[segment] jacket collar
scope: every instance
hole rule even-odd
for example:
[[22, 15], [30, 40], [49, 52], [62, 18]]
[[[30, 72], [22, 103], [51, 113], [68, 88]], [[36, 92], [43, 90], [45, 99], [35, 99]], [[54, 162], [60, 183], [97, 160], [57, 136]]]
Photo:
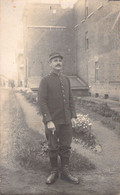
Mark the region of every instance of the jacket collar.
[[50, 71], [52, 72], [49, 74], [54, 75], [58, 76], [58, 77], [62, 75], [62, 73], [60, 72], [58, 73], [54, 71]]

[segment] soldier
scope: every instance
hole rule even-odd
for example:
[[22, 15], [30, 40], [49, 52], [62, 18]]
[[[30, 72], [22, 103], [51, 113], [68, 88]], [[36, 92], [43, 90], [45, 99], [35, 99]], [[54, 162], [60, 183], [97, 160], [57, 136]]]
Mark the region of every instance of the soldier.
[[69, 170], [69, 163], [70, 153], [72, 138], [72, 123], [74, 126], [76, 115], [73, 99], [73, 98], [70, 86], [70, 82], [68, 78], [64, 75], [61, 72], [62, 67], [63, 63], [63, 56], [58, 53], [52, 53], [49, 57], [50, 67], [51, 65], [52, 70], [50, 74], [46, 76], [41, 80], [39, 89], [38, 94], [38, 100], [41, 112], [43, 117], [43, 121], [45, 125], [45, 132], [48, 143], [49, 154], [52, 171], [46, 181], [46, 184], [51, 184], [55, 182], [58, 177], [58, 155], [60, 156], [61, 162], [62, 171], [61, 172], [61, 179], [66, 180], [75, 184], [79, 184], [79, 179], [73, 176], [72, 176]]

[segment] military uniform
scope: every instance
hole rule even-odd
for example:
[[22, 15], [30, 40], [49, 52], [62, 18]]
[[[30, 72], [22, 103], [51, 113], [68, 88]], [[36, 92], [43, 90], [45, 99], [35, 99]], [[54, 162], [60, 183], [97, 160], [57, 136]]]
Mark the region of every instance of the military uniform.
[[46, 123], [52, 120], [54, 123], [59, 124], [66, 124], [70, 123], [71, 119], [72, 118], [76, 117], [72, 94], [70, 87], [70, 82], [68, 78], [62, 74], [58, 75], [56, 73], [52, 72], [51, 74], [45, 77], [41, 80], [39, 91], [39, 103], [40, 107], [43, 117], [43, 122]]
[[[76, 184], [80, 183], [79, 182], [77, 178], [73, 177], [70, 173], [68, 168], [69, 162], [70, 153], [72, 138], [72, 127], [71, 120], [72, 118], [76, 118], [76, 114], [73, 99], [72, 93], [69, 80], [68, 77], [62, 74], [58, 71], [54, 71], [54, 67], [53, 70], [50, 74], [46, 76], [41, 80], [38, 92], [38, 101], [40, 109], [41, 112], [43, 117], [43, 121], [45, 125], [45, 129], [46, 137], [48, 141], [48, 145], [50, 161], [52, 169], [51, 173], [47, 179], [46, 184], [51, 184], [55, 182], [59, 175], [58, 172], [58, 164], [57, 159], [58, 161], [58, 155], [60, 156], [61, 160], [62, 171], [61, 174], [61, 179], [64, 179]], [[55, 53], [51, 54], [49, 59], [51, 60], [54, 58], [61, 59], [59, 58], [63, 59], [63, 57], [58, 53]], [[54, 134], [50, 128], [49, 124], [51, 124], [51, 122], [54, 130]], [[52, 64], [52, 66], [57, 65], [58, 61], [57, 64], [53, 59]]]
[[[46, 129], [46, 136], [48, 141], [49, 151], [50, 157], [57, 156], [58, 154], [61, 156], [70, 156], [70, 147], [72, 139], [72, 133], [71, 118], [76, 118], [76, 114], [73, 99], [72, 92], [70, 87], [70, 83], [69, 78], [62, 74], [57, 74], [53, 72], [41, 79], [39, 90], [38, 93], [38, 100], [41, 112], [43, 116], [43, 121], [45, 125]], [[46, 123], [50, 121], [53, 121], [56, 127], [56, 130], [54, 135], [52, 135], [50, 131], [47, 128]], [[58, 141], [58, 137], [59, 139], [59, 144]]]

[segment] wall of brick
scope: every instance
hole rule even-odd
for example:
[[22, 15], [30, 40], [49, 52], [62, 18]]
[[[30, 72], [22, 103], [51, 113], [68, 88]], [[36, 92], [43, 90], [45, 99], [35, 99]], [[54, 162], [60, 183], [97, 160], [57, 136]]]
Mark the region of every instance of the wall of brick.
[[[49, 56], [49, 54], [55, 51], [57, 51], [61, 53], [64, 57], [64, 61], [63, 72], [68, 75], [75, 75], [76, 73], [74, 51], [74, 34], [73, 25], [74, 19], [73, 21], [74, 14], [72, 9], [62, 9], [60, 5], [54, 5], [52, 6], [48, 4], [28, 4], [25, 9], [23, 18], [25, 39], [26, 51], [25, 51], [27, 59], [28, 69], [28, 77], [42, 76], [46, 75], [50, 71], [50, 67], [48, 62]], [[62, 26], [66, 28], [58, 28], [60, 29], [54, 28], [38, 28], [34, 26]], [[52, 13], [55, 12], [57, 13]]]
[[[93, 0], [91, 3], [91, 0], [79, 0], [74, 9], [75, 13], [75, 31], [76, 53], [76, 57], [77, 71], [79, 76], [84, 80], [91, 86], [90, 90], [92, 94], [98, 93], [102, 96], [105, 94], [109, 94], [109, 96], [114, 96], [119, 98], [120, 88], [120, 33], [119, 35], [120, 29], [120, 19], [119, 14], [120, 6], [120, 2], [114, 1], [115, 2], [104, 0]], [[88, 49], [85, 48], [85, 33], [87, 32], [88, 45]], [[88, 15], [85, 19], [85, 7], [86, 3], [88, 7]], [[98, 80], [96, 80], [96, 70], [95, 65], [97, 62]]]

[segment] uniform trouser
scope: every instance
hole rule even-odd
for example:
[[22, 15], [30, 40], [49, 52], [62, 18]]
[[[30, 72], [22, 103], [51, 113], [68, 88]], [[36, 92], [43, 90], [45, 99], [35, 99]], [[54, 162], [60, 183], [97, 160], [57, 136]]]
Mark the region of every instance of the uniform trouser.
[[52, 131], [48, 129], [47, 130], [47, 126], [45, 129], [46, 137], [48, 142], [48, 146], [49, 154], [50, 158], [53, 158], [58, 156], [59, 155], [64, 158], [65, 157], [69, 158], [70, 157], [70, 153], [72, 138], [72, 127], [71, 123], [69, 124], [57, 124], [55, 125], [56, 129], [53, 135], [52, 132]]

